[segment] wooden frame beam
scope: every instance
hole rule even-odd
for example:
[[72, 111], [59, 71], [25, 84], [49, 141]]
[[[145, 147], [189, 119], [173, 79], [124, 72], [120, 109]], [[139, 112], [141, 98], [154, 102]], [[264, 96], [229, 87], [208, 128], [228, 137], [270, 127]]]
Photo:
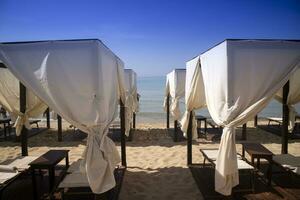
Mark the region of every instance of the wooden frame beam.
[[193, 123], [192, 116], [192, 111], [190, 111], [189, 116], [190, 114], [189, 119], [189, 121], [187, 133], [187, 165], [191, 165], [192, 163], [192, 127]]
[[282, 136], [282, 144], [281, 153], [283, 154], [287, 154], [288, 152], [288, 133], [289, 115], [289, 109], [287, 104], [287, 100], [289, 92], [289, 81], [284, 85], [283, 89], [282, 100]]
[[245, 123], [244, 125], [243, 123], [242, 132], [242, 140], [247, 140], [247, 123]]
[[174, 139], [173, 137], [175, 143], [176, 142], [178, 141], [178, 121], [176, 120], [174, 120]]
[[254, 119], [254, 127], [257, 127], [258, 123], [258, 116], [256, 115]]
[[[28, 131], [24, 125], [23, 125], [21, 133], [21, 150], [22, 156], [28, 156], [28, 137], [27, 135]], [[20, 111], [21, 113], [25, 113], [26, 111], [26, 88], [20, 81], [19, 85], [20, 99]]]
[[50, 111], [49, 106], [46, 111], [47, 127], [49, 130], [50, 128]]
[[137, 128], [136, 127], [136, 114], [137, 113], [133, 112], [133, 129]]
[[57, 131], [58, 141], [61, 142], [62, 140], [62, 120], [61, 116], [57, 114], [57, 129], [58, 133]]
[[127, 167], [126, 156], [126, 143], [125, 126], [125, 108], [124, 104], [120, 99], [120, 121], [121, 137], [121, 161], [123, 166]]
[[170, 123], [169, 125], [170, 120], [169, 120], [170, 106], [170, 101], [169, 103], [170, 99], [170, 95], [168, 93], [167, 98], [167, 103], [166, 101], [167, 105], [167, 129], [171, 128], [170, 127]]

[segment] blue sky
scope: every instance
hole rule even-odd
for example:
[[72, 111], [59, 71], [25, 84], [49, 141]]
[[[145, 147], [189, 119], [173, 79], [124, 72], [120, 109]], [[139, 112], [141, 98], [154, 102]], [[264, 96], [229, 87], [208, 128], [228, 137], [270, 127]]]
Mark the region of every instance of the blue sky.
[[199, 0], [195, 1], [184, 0], [180, 1], [148, 0], [126, 1], [102, 0], [92, 1], [63, 1], [47, 0], [49, 1], [0, 0], [0, 41], [15, 41], [61, 39], [92, 38], [99, 38], [115, 53], [125, 62], [127, 68], [133, 68], [140, 76], [163, 75], [175, 68], [184, 68], [186, 61], [226, 38], [268, 38], [291, 39], [300, 39], [300, 0], [288, 0], [232, 1], [228, 0], [220, 1], [203, 1]]

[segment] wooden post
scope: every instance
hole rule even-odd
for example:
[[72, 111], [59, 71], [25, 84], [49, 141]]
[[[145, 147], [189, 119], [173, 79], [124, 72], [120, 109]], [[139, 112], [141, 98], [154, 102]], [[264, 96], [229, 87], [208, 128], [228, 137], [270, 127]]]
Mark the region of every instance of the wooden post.
[[169, 129], [170, 128], [169, 123], [169, 115], [170, 109], [169, 111], [170, 107], [170, 102], [169, 104], [170, 99], [170, 95], [168, 93], [167, 98], [167, 129]]
[[136, 127], [136, 114], [137, 113], [133, 112], [133, 129], [137, 128]]
[[61, 116], [57, 114], [57, 125], [58, 133], [57, 131], [58, 141], [61, 142], [62, 140], [62, 120]]
[[125, 128], [125, 108], [124, 104], [120, 99], [120, 121], [121, 137], [121, 157], [122, 165], [126, 167], [127, 167], [126, 156], [126, 145]]
[[243, 123], [242, 132], [242, 140], [247, 140], [247, 123], [245, 123], [244, 125]]
[[174, 122], [174, 142], [177, 142], [178, 140], [178, 122], [176, 119]]
[[47, 124], [47, 128], [50, 129], [50, 111], [49, 106], [46, 111]]
[[192, 121], [193, 123], [192, 116], [192, 110], [189, 115], [190, 115], [189, 117], [189, 121], [187, 133], [187, 165], [191, 165], [192, 163], [192, 124], [193, 126]]
[[254, 119], [254, 127], [257, 127], [258, 123], [258, 116], [256, 115]]
[[[27, 133], [28, 131], [24, 125], [23, 125], [21, 133], [21, 142], [22, 156], [28, 156], [28, 142]], [[19, 85], [20, 99], [20, 111], [21, 113], [25, 113], [26, 111], [26, 88], [20, 81]]]
[[283, 111], [282, 115], [283, 119], [282, 124], [282, 146], [281, 153], [283, 154], [287, 154], [288, 152], [288, 133], [289, 115], [289, 109], [287, 104], [287, 100], [289, 92], [289, 81], [284, 85], [283, 89], [282, 106], [282, 111]]

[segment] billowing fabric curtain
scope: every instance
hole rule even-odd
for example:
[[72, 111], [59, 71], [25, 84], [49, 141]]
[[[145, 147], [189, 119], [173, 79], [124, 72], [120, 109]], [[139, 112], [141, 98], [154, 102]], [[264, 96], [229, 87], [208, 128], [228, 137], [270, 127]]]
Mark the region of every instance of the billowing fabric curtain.
[[204, 87], [203, 80], [200, 63], [200, 58], [198, 55], [197, 57], [193, 59], [186, 63], [186, 73], [185, 94], [185, 98], [186, 110], [183, 117], [181, 121], [182, 126], [181, 128], [184, 133], [185, 137], [187, 132], [190, 116], [190, 112], [192, 111], [193, 124], [192, 131], [192, 137], [193, 139], [197, 139], [197, 122], [195, 118], [195, 114], [194, 110], [202, 108], [207, 106], [206, 105]]
[[102, 193], [109, 190], [115, 186], [114, 171], [116, 164], [120, 162], [120, 158], [117, 150], [114, 144], [107, 136], [109, 127], [113, 120], [117, 117], [119, 100], [125, 101], [124, 77], [123, 62], [117, 57], [99, 40], [78, 40], [76, 41], [50, 41], [44, 42], [0, 44], [0, 58], [9, 68], [18, 79], [24, 83], [24, 85], [36, 93], [52, 109], [70, 123], [84, 132], [88, 133], [87, 146], [83, 154], [83, 161], [81, 167], [82, 172], [86, 174], [91, 188], [94, 193]]
[[[297, 113], [294, 107], [294, 105], [300, 102], [300, 70], [299, 68], [296, 72], [291, 75], [289, 82], [289, 92], [288, 94], [287, 103], [289, 107], [289, 131], [291, 131], [292, 132], [295, 125], [295, 118]], [[276, 94], [275, 99], [282, 103], [282, 97], [283, 91], [281, 88]]]
[[232, 188], [239, 183], [235, 140], [235, 127], [243, 124], [250, 120], [267, 105], [279, 89], [287, 82], [290, 77], [300, 65], [300, 42], [278, 41], [227, 40], [201, 55], [201, 66], [205, 88], [206, 102], [209, 112], [215, 122], [224, 127], [217, 158], [215, 176], [215, 190], [220, 193], [226, 195], [230, 195]]
[[166, 84], [165, 93], [164, 106], [165, 112], [167, 108], [167, 96], [169, 93], [171, 101], [170, 108], [170, 112], [174, 119], [175, 120], [179, 120], [181, 115], [180, 111], [179, 102], [180, 98], [184, 97], [185, 91], [185, 79], [186, 73], [185, 69], [176, 69], [174, 70], [168, 74], [167, 73]]
[[27, 90], [26, 95], [26, 112], [24, 113], [20, 112], [20, 91], [19, 87], [20, 83], [18, 79], [6, 68], [0, 68], [0, 103], [5, 109], [5, 110], [9, 112], [11, 117], [15, 119], [16, 134], [18, 137], [21, 133], [24, 124], [27, 129], [31, 129], [29, 121], [29, 117], [36, 117], [43, 113], [47, 109], [47, 105], [46, 105], [35, 95], [29, 90]]
[[134, 113], [138, 112], [138, 108], [137, 91], [137, 86], [136, 73], [131, 69], [125, 69], [124, 72], [125, 78], [126, 98], [126, 114], [125, 133], [128, 137], [129, 136], [130, 126], [132, 123], [133, 117], [133, 113]]

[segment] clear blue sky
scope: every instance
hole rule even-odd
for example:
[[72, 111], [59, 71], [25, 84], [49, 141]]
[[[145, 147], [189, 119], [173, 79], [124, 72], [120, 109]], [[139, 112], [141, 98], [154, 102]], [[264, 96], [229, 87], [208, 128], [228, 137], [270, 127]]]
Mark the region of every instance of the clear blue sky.
[[15, 41], [61, 39], [92, 38], [99, 38], [125, 62], [127, 68], [132, 68], [141, 76], [164, 75], [173, 68], [184, 68], [186, 61], [219, 42], [227, 38], [268, 38], [291, 39], [300, 39], [300, 0], [270, 0], [232, 1], [228, 0], [220, 1], [207, 0], [187, 1], [189, 0], [175, 1], [154, 0], [120, 1], [109, 0], [105, 1], [91, 1], [78, 1], [48, 0], [30, 1], [0, 0], [0, 41]]

